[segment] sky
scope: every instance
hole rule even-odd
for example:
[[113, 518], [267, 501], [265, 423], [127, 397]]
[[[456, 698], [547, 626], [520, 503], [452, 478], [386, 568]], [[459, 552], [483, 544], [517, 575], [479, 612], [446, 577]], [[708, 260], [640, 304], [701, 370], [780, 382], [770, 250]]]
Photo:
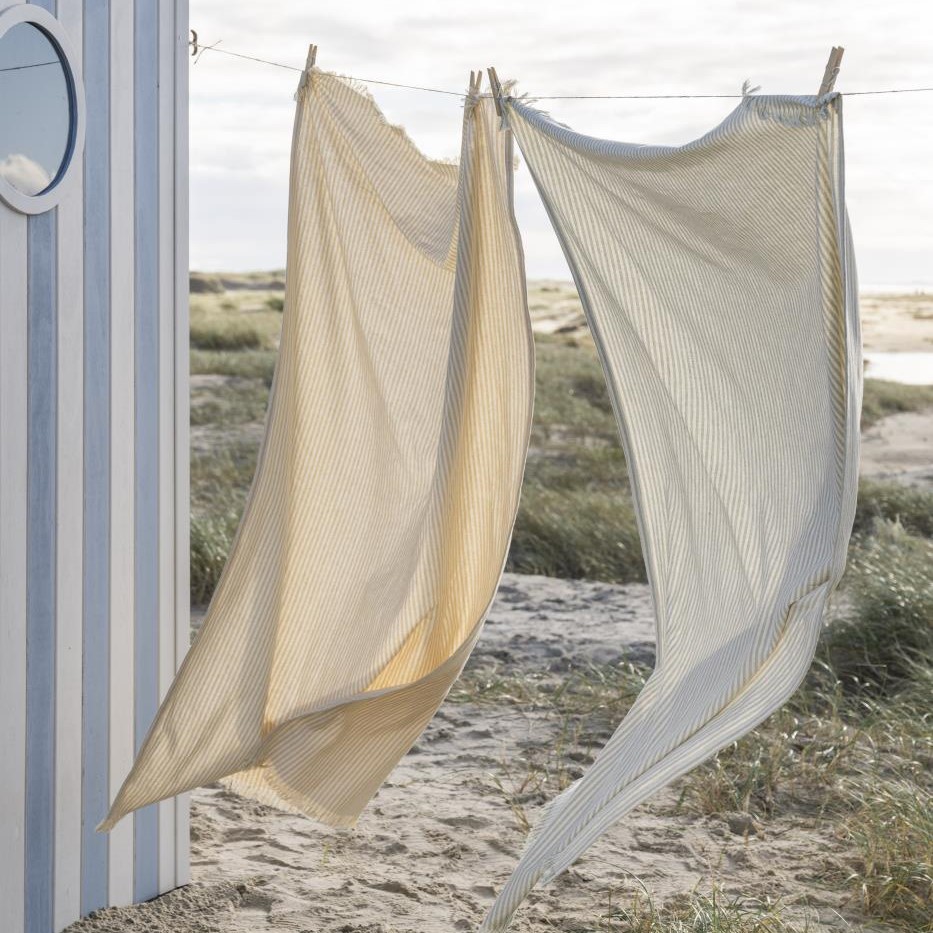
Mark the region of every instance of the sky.
[[[317, 66], [340, 74], [455, 90], [465, 89], [470, 70], [494, 64], [501, 79], [517, 78], [519, 93], [558, 94], [738, 93], [745, 78], [766, 93], [816, 93], [831, 46], [846, 48], [836, 89], [843, 92], [884, 88], [933, 87], [932, 4], [927, 0], [783, 0], [764, 3], [747, 0], [666, 0], [543, 2], [471, 0], [470, 4], [398, 0], [357, 0], [327, 5], [303, 0], [191, 0], [191, 24], [205, 44], [302, 67], [309, 42], [319, 46]], [[208, 271], [247, 271], [285, 266], [288, 171], [297, 73], [206, 51], [190, 70], [191, 268]], [[852, 97], [843, 100], [847, 199], [855, 240], [860, 282], [863, 287], [907, 287], [933, 284], [933, 93]], [[555, 118], [586, 134], [637, 143], [682, 144], [706, 133], [736, 106], [735, 100], [560, 100], [541, 103]], [[458, 157], [462, 114], [456, 97], [373, 85], [370, 90], [390, 122], [401, 124], [428, 157]], [[530, 278], [570, 278], [561, 253], [525, 166], [516, 173], [516, 209]]]

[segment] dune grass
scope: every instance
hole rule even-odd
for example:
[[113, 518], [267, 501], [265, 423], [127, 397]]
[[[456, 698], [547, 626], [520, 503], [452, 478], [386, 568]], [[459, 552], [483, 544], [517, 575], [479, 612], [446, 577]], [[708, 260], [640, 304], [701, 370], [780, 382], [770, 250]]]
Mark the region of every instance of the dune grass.
[[235, 512], [220, 516], [196, 514], [192, 515], [190, 528], [191, 592], [192, 603], [198, 605], [208, 602], [222, 573], [236, 530], [239, 516]]
[[190, 328], [190, 341], [193, 348], [204, 350], [226, 351], [252, 350], [261, 348], [263, 340], [260, 330], [250, 323], [233, 318], [229, 321], [219, 320], [192, 320]]
[[215, 351], [201, 351], [193, 350], [190, 355], [190, 369], [192, 375], [222, 375], [261, 379], [267, 390], [271, 385], [275, 367], [276, 353], [271, 350], [260, 350], [233, 352]]
[[265, 290], [242, 289], [235, 292], [217, 291], [210, 288], [191, 297], [190, 316], [190, 341], [192, 348], [210, 351], [238, 351], [276, 348], [281, 322], [282, 299], [280, 295], [271, 295]]
[[264, 422], [268, 398], [268, 388], [263, 379], [255, 377], [223, 376], [212, 375], [208, 386], [199, 385], [197, 377], [193, 380], [191, 396], [190, 423], [192, 427], [224, 425], [228, 429], [237, 425]]
[[933, 536], [933, 491], [909, 486], [893, 481], [887, 482], [863, 479], [859, 486], [858, 504], [853, 531], [857, 535], [870, 534], [876, 521], [881, 520], [897, 522], [909, 533], [929, 538]]
[[878, 780], [861, 794], [861, 803], [845, 824], [844, 833], [857, 851], [857, 862], [847, 880], [855, 892], [865, 913], [893, 922], [917, 933], [929, 933], [933, 928], [933, 799], [929, 793], [920, 793], [914, 784]]
[[597, 921], [595, 926], [586, 927], [587, 933], [689, 933], [808, 933], [811, 928], [805, 911], [795, 910], [796, 915], [803, 913], [803, 920], [791, 919], [787, 908], [782, 903], [750, 898], [730, 897], [717, 889], [707, 894], [694, 892], [662, 905], [656, 905], [648, 895], [638, 893], [633, 897], [612, 897], [612, 892], [607, 892], [605, 912]]
[[559, 577], [624, 582], [645, 580], [645, 572], [635, 515], [627, 490], [613, 492], [600, 489], [571, 489], [556, 491], [540, 486], [528, 486], [524, 491], [507, 566], [510, 571]]
[[881, 521], [875, 524], [871, 534], [856, 538], [850, 550], [845, 585], [853, 603], [852, 610], [828, 629], [823, 648], [823, 656], [847, 688], [873, 694], [890, 695], [916, 681], [922, 671], [933, 667], [933, 540], [910, 535], [900, 523]]
[[[536, 336], [537, 371], [535, 413], [521, 503], [507, 565], [510, 571], [619, 582], [644, 581], [644, 568], [626, 467], [603, 375], [591, 339], [585, 334]], [[275, 344], [282, 315], [268, 306], [276, 295], [246, 290], [234, 293], [198, 295], [198, 312], [216, 347], [239, 339], [237, 316], [218, 308], [225, 295], [235, 294], [251, 335], [241, 349], [192, 349], [191, 373], [233, 376], [262, 383], [257, 390], [241, 386], [218, 387], [216, 402], [192, 408], [194, 426], [221, 423], [231, 415], [235, 421], [260, 420], [275, 366]], [[909, 489], [894, 483], [862, 482], [856, 532], [866, 532], [877, 518], [898, 519], [907, 531], [929, 536], [933, 531], [933, 492]], [[867, 423], [891, 412], [907, 411], [933, 404], [932, 389], [866, 380], [865, 409]]]
[[871, 426], [884, 417], [894, 414], [920, 410], [933, 407], [933, 386], [911, 385], [872, 379], [865, 379], [861, 421], [863, 429]]
[[193, 453], [191, 460], [191, 495], [192, 499], [190, 585], [192, 603], [200, 606], [209, 602], [227, 559], [242, 512], [255, 468], [258, 446], [252, 443], [230, 439], [211, 452]]

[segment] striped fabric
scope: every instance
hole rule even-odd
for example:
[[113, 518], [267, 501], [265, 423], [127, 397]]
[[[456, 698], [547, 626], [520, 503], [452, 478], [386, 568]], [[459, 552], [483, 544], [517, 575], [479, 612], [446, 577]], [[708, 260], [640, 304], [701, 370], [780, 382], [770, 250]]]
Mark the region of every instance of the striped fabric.
[[844, 208], [841, 98], [749, 97], [714, 131], [683, 147], [627, 145], [581, 136], [517, 100], [506, 101], [506, 113], [569, 261], [606, 374], [626, 455], [657, 617], [657, 666], [636, 702], [588, 772], [550, 804], [481, 930], [502, 931], [528, 891], [565, 870], [606, 829], [649, 795], [751, 729], [790, 697], [810, 665], [827, 597], [842, 574], [856, 497], [861, 371], [855, 276]]
[[466, 101], [460, 166], [426, 160], [399, 128], [388, 125], [365, 93], [336, 77], [313, 70], [299, 89], [292, 155], [287, 291], [281, 345], [259, 468], [235, 545], [208, 615], [102, 828], [107, 830], [132, 809], [220, 779], [239, 793], [340, 826], [350, 826], [441, 703], [472, 649], [499, 581], [516, 513], [533, 406], [533, 346], [526, 304], [523, 259], [512, 212], [511, 134], [500, 132], [492, 102], [473, 93]]

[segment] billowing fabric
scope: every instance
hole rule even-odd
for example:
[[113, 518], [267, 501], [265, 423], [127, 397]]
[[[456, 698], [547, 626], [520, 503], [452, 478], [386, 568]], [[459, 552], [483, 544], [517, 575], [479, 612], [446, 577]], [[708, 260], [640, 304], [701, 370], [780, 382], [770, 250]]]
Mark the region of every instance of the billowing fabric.
[[501, 931], [528, 890], [565, 870], [605, 830], [648, 796], [752, 728], [785, 702], [804, 677], [813, 655], [827, 598], [843, 571], [856, 497], [861, 367], [855, 281], [843, 196], [841, 98], [747, 97], [714, 131], [683, 147], [628, 145], [581, 136], [520, 101], [507, 100], [505, 112], [569, 261], [603, 365], [624, 446], [657, 618], [657, 667], [624, 720], [587, 772], [551, 804], [535, 829], [517, 867], [485, 920], [483, 931]]
[[399, 129], [387, 124], [369, 97], [342, 79], [313, 70], [299, 89], [292, 155], [287, 283], [281, 343], [260, 462], [237, 540], [198, 638], [184, 661], [102, 829], [138, 807], [220, 779], [241, 794], [340, 826], [352, 824], [389, 772], [420, 734], [460, 672], [480, 631], [503, 567], [516, 513], [530, 427], [533, 396], [533, 352], [521, 249], [512, 213], [511, 134], [500, 130], [491, 99], [466, 100], [460, 166], [428, 161]]

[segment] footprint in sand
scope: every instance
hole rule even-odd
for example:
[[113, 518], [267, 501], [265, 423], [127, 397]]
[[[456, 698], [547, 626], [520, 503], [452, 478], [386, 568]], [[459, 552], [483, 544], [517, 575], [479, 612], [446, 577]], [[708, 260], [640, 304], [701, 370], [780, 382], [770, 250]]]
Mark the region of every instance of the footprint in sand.
[[485, 900], [493, 900], [496, 895], [495, 889], [493, 887], [486, 885], [475, 885], [471, 888], [471, 892], [476, 895], [476, 896]]
[[397, 880], [390, 880], [382, 882], [367, 883], [367, 887], [391, 893], [401, 894], [415, 901], [420, 901], [421, 899], [417, 892], [410, 888], [402, 882]]
[[273, 867], [300, 870], [300, 866], [295, 865], [284, 861], [276, 857], [261, 852], [246, 856], [247, 860], [253, 862]]
[[237, 907], [241, 913], [267, 916], [271, 914], [274, 903], [273, 898], [269, 896], [250, 889], [244, 885], [236, 885], [239, 896]]
[[248, 841], [258, 839], [267, 835], [263, 829], [256, 827], [244, 827], [227, 831], [224, 835], [225, 842]]
[[491, 825], [491, 820], [471, 815], [464, 815], [452, 817], [439, 818], [439, 822], [452, 827], [461, 828], [479, 829]]

